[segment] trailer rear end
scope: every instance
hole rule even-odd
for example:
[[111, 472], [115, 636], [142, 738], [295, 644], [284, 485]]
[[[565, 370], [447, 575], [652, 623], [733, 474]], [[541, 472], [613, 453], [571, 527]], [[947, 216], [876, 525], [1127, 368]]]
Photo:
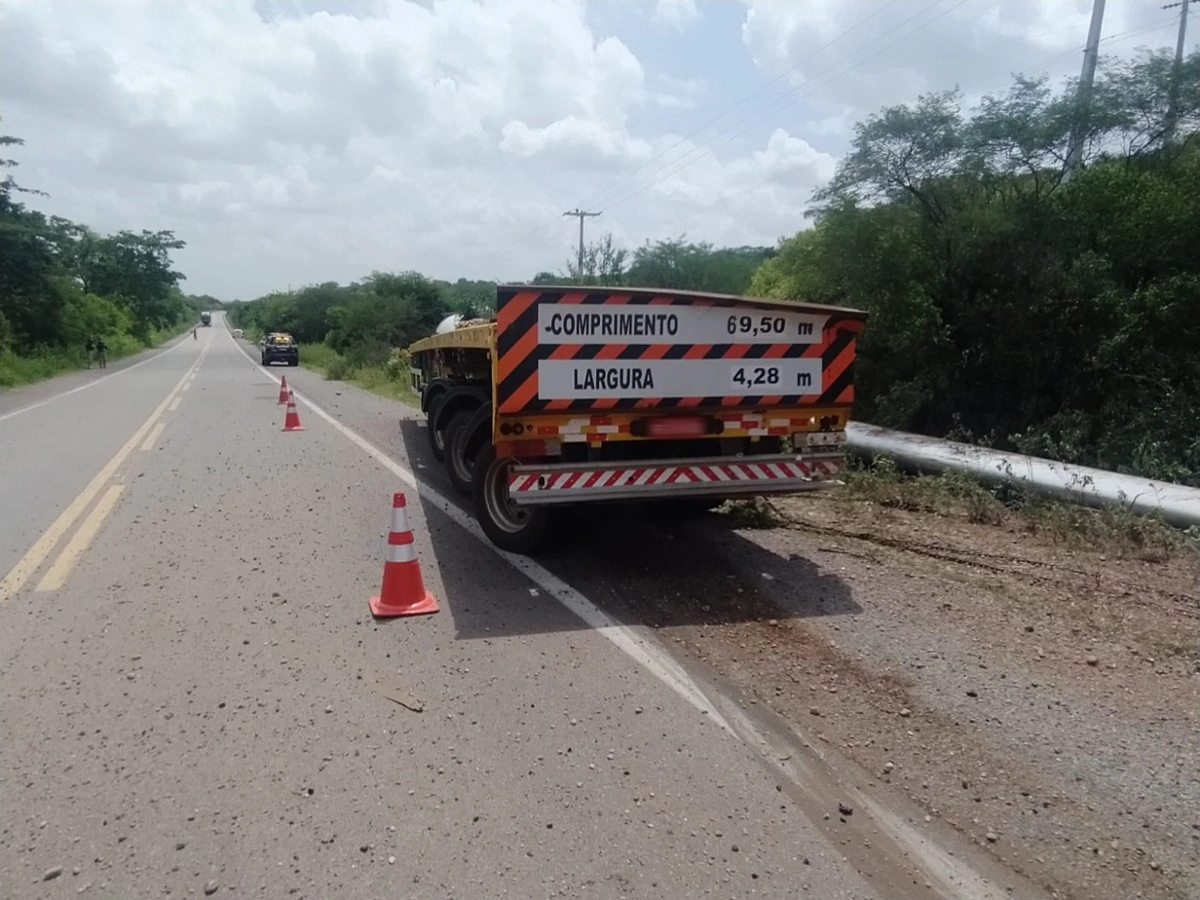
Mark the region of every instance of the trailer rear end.
[[413, 345], [414, 378], [429, 418], [430, 437], [458, 489], [471, 493], [481, 525], [495, 544], [528, 553], [551, 534], [554, 511], [579, 502], [680, 500], [701, 509], [731, 498], [819, 489], [837, 483], [843, 465], [844, 430], [853, 403], [854, 349], [866, 315], [857, 310], [689, 292], [501, 285], [495, 322], [471, 324]]

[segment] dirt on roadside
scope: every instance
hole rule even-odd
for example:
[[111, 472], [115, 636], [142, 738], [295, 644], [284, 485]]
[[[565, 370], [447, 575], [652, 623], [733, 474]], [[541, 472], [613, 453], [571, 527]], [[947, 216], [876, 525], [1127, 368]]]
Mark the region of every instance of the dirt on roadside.
[[[1200, 895], [1200, 663], [1196, 554], [1189, 549], [1059, 540], [1015, 517], [984, 525], [967, 515], [897, 510], [842, 493], [775, 501], [760, 522], [718, 513], [680, 527], [677, 537], [689, 543], [702, 575], [638, 616], [763, 703], [877, 775], [876, 790], [900, 792], [924, 808], [927, 823], [941, 819], [1056, 896], [1092, 900], [1193, 900]], [[711, 553], [720, 556], [727, 579], [713, 584]], [[694, 618], [679, 606], [700, 606]]]

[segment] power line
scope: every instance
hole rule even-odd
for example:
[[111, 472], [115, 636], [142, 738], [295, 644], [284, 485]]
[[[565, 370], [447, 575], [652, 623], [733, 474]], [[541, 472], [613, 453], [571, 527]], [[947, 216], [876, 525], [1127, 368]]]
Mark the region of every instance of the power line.
[[[794, 106], [801, 100], [833, 82], [893, 46], [901, 42], [938, 19], [965, 4], [969, 0], [960, 0], [955, 5], [941, 12], [936, 16], [881, 47], [873, 53], [856, 61], [824, 81], [806, 85], [807, 89], [793, 98], [786, 95], [777, 98], [770, 108], [762, 107], [765, 115], [749, 115], [715, 136], [713, 140], [696, 146], [692, 150], [672, 161], [673, 165], [648, 181], [643, 178], [619, 192], [616, 198], [609, 201], [606, 206], [611, 209], [699, 161], [707, 150], [728, 144], [747, 133], [771, 115], [789, 106]], [[744, 123], [745, 127], [735, 132], [731, 130]], [[718, 144], [714, 141], [724, 135], [729, 135]], [[929, 4], [918, 16], [935, 4]], [[910, 21], [917, 16], [910, 16], [905, 22]]]
[[[589, 205], [602, 196], [622, 186], [623, 182], [639, 173], [725, 117], [728, 113], [782, 80], [821, 53], [891, 6], [895, 5], [900, 0], [888, 0], [884, 4], [839, 33], [803, 60], [798, 61], [751, 92], [722, 106], [717, 113], [696, 128], [636, 167], [633, 171], [620, 176], [601, 189], [584, 198], [583, 205]], [[944, 0], [933, 0], [926, 9], [933, 7]], [[671, 165], [676, 160], [668, 160], [665, 164]], [[546, 223], [548, 229], [553, 220]]]
[[[699, 161], [705, 149], [716, 149], [729, 144], [758, 124], [764, 117], [753, 114], [768, 108], [772, 111], [794, 105], [817, 90], [832, 83], [933, 22], [964, 4], [968, 0], [960, 0], [957, 4], [940, 12], [935, 16], [881, 47], [874, 53], [856, 60], [824, 81], [799, 86], [792, 88], [716, 134], [711, 138], [672, 160], [667, 160], [663, 167], [617, 191], [607, 206], [609, 210], [632, 199]], [[1161, 21], [1150, 25], [1124, 31], [1103, 38], [1100, 43], [1104, 44], [1117, 43], [1147, 32], [1160, 30], [1166, 26]], [[1073, 56], [1084, 48], [1078, 47], [1037, 65], [1039, 69], [1050, 66]], [[936, 0], [916, 13], [900, 22], [897, 28], [919, 17], [942, 1]], [[964, 105], [972, 99], [980, 99], [992, 90], [1003, 88], [999, 83], [996, 87], [964, 98]], [[829, 42], [828, 46], [865, 21], [864, 19]], [[856, 49], [855, 53], [865, 49], [881, 39], [877, 37]], [[731, 129], [747, 122], [748, 126], [730, 135]], [[821, 72], [817, 77], [833, 70], [837, 66], [830, 66]], [[807, 89], [794, 98], [789, 97], [802, 87]], [[610, 190], [611, 186], [591, 196], [598, 197]], [[583, 218], [580, 217], [581, 232], [580, 247], [582, 247]], [[724, 113], [720, 113], [708, 122], [718, 121]], [[581, 210], [576, 210], [562, 215], [578, 215]], [[890, 4], [886, 4], [871, 15], [879, 13]], [[777, 82], [786, 72], [772, 80]], [[696, 130], [693, 134], [703, 130], [706, 125]], [[725, 140], [718, 140], [724, 135], [729, 135]], [[652, 160], [638, 168], [645, 168]], [[1189, 0], [1189, 2], [1200, 2], [1200, 0]], [[747, 96], [754, 96], [759, 90]], [[673, 148], [683, 141], [677, 141]], [[660, 153], [658, 158], [665, 154]]]
[[[661, 176], [644, 183], [632, 185], [606, 204], [609, 211], [661, 183], [673, 175], [684, 170], [703, 158], [703, 151], [710, 149], [714, 150], [730, 143], [762, 121], [763, 117], [758, 117], [746, 127], [717, 144], [697, 146], [692, 152], [700, 151], [700, 154], [688, 160], [688, 153], [674, 161], [681, 164], [662, 172]], [[895, 44], [904, 40], [921, 28], [931, 23], [933, 19], [901, 36], [869, 56], [859, 60], [843, 71], [824, 81], [812, 86], [809, 91], [793, 100], [789, 100], [785, 105], [796, 105], [797, 101], [823, 87], [834, 82], [857, 66], [880, 54]], [[1104, 39], [1104, 44], [1123, 35], [1127, 38], [1143, 32], [1157, 30], [1163, 27], [1161, 23], [1144, 28], [1132, 30]], [[1083, 48], [1077, 48], [1055, 59], [1054, 62], [1072, 56]], [[956, 6], [939, 13], [939, 17], [952, 11], [967, 0], [962, 0]]]
[[[1101, 45], [1119, 43], [1144, 34], [1159, 31], [1174, 25], [1173, 16], [1172, 19], [1130, 29], [1107, 36], [1100, 41]], [[1085, 45], [1078, 45], [1070, 50], [1049, 59], [1044, 60], [1030, 68], [1034, 71], [1043, 70], [1074, 57], [1085, 49]], [[982, 100], [987, 96], [1008, 86], [1011, 82], [998, 82], [987, 88], [975, 91], [963, 97], [961, 102], [964, 107], [970, 106], [976, 101]], [[1200, 0], [1191, 0], [1191, 2], [1200, 2]]]
[[[622, 203], [639, 193], [641, 187], [650, 187], [679, 170], [686, 167], [700, 157], [693, 158], [682, 166], [677, 165], [720, 138], [753, 118], [748, 127], [734, 134], [721, 144], [727, 143], [745, 133], [763, 117], [755, 115], [765, 111], [768, 115], [780, 108], [781, 100], [784, 106], [794, 102], [788, 100], [789, 96], [805, 88], [801, 98], [830, 82], [828, 80], [815, 85], [808, 83], [789, 88], [774, 98], [754, 108], [750, 113], [674, 159], [665, 160], [656, 170], [648, 173], [630, 184], [621, 186], [622, 178], [588, 197], [589, 203], [616, 189], [617, 202]], [[946, 0], [933, 0], [916, 12], [908, 16], [895, 25], [888, 34], [881, 35], [863, 44], [848, 54], [852, 56], [871, 46], [890, 34], [894, 34], [895, 30], [924, 15]], [[840, 33], [816, 51], [817, 54], [832, 45], [893, 4], [895, 0], [890, 0], [873, 12]], [[903, 37], [908, 37], [967, 2], [969, 0], [959, 0], [954, 5], [907, 32]], [[807, 60], [795, 64], [743, 99], [753, 97], [801, 66]], [[685, 136], [634, 170], [635, 174], [687, 140]], [[706, 123], [691, 133], [692, 135], [700, 133], [712, 123], [722, 118], [729, 109], [735, 108], [743, 101], [738, 101], [729, 105]], [[855, 68], [855, 66], [876, 56], [885, 49], [898, 43], [900, 38], [885, 45], [876, 52], [843, 69], [839, 74], [845, 74]], [[819, 77], [837, 68], [840, 62], [827, 67], [814, 77]], [[658, 173], [662, 173], [662, 177], [654, 178]]]
[[[699, 126], [641, 164], [630, 173], [623, 175], [600, 190], [585, 198], [584, 203], [590, 203], [611, 190], [625, 179], [635, 175], [723, 118], [726, 114], [769, 88], [797, 70], [805, 63], [821, 53], [897, 2], [899, 0], [889, 0], [881, 6], [838, 34], [803, 60], [795, 63], [753, 91], [736, 100], [726, 104], [716, 114]], [[943, 1], [935, 0], [930, 7]]]
[[[654, 177], [660, 173], [665, 177], [698, 160], [697, 152], [702, 155], [704, 150], [726, 135], [731, 136], [723, 144], [740, 137], [765, 118], [805, 97], [872, 58], [964, 4], [969, 0], [959, 0], [955, 4], [882, 47], [877, 51], [846, 66], [834, 78], [814, 84], [810, 81], [788, 89], [772, 99], [752, 109], [749, 113], [674, 159], [668, 160], [655, 171], [634, 180], [631, 184], [618, 188], [615, 196], [621, 199], [603, 204], [610, 206], [615, 202], [623, 202], [630, 191], [636, 194], [640, 187], [656, 184], [663, 179]], [[896, 24], [890, 33], [927, 13], [945, 0], [935, 0]], [[858, 47], [852, 54], [861, 52], [889, 35], [883, 34]], [[839, 67], [841, 63], [834, 63], [813, 77], [818, 78]], [[589, 198], [594, 202], [606, 192], [601, 192]], [[675, 166], [690, 157], [696, 157], [683, 166]], [[748, 123], [747, 127], [735, 132], [738, 127]]]

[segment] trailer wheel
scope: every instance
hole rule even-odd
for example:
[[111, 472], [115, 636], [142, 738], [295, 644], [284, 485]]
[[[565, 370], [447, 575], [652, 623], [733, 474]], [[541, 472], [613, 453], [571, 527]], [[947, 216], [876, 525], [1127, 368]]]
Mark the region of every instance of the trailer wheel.
[[489, 540], [501, 550], [528, 555], [549, 545], [553, 527], [553, 512], [545, 507], [519, 507], [512, 502], [508, 488], [508, 473], [513, 462], [511, 458], [497, 458], [495, 448], [489, 441], [479, 452], [474, 462], [473, 497], [476, 517]]
[[440, 393], [429, 402], [427, 413], [427, 429], [431, 452], [435, 460], [443, 463], [445, 459], [445, 429], [436, 428], [441, 403], [444, 398], [444, 394]]
[[455, 489], [466, 498], [472, 495], [472, 473], [474, 456], [466, 453], [465, 445], [469, 430], [468, 425], [475, 411], [471, 409], [459, 409], [451, 414], [443, 431], [444, 453], [444, 460], [448, 476]]

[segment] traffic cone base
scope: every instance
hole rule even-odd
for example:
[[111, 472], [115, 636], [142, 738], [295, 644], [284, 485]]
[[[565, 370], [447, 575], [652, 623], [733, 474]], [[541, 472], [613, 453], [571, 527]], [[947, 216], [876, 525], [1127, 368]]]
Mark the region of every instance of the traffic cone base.
[[385, 564], [380, 594], [369, 599], [369, 606], [373, 615], [377, 617], [391, 617], [430, 614], [439, 612], [439, 605], [435, 597], [425, 588], [413, 541], [413, 534], [408, 523], [405, 496], [397, 491], [393, 498], [393, 510], [392, 523], [387, 544], [388, 555]]
[[436, 599], [430, 592], [425, 591], [424, 596], [419, 602], [410, 606], [398, 607], [386, 605], [379, 596], [373, 597], [368, 601], [373, 616], [381, 618], [414, 615], [431, 614], [439, 612], [440, 608]]
[[289, 388], [285, 421], [282, 431], [287, 432], [304, 430], [301, 424], [296, 407], [293, 393]]
[[284, 405], [288, 403], [289, 389], [286, 380], [286, 376], [283, 375], [280, 386], [280, 391], [278, 396], [277, 405]]

